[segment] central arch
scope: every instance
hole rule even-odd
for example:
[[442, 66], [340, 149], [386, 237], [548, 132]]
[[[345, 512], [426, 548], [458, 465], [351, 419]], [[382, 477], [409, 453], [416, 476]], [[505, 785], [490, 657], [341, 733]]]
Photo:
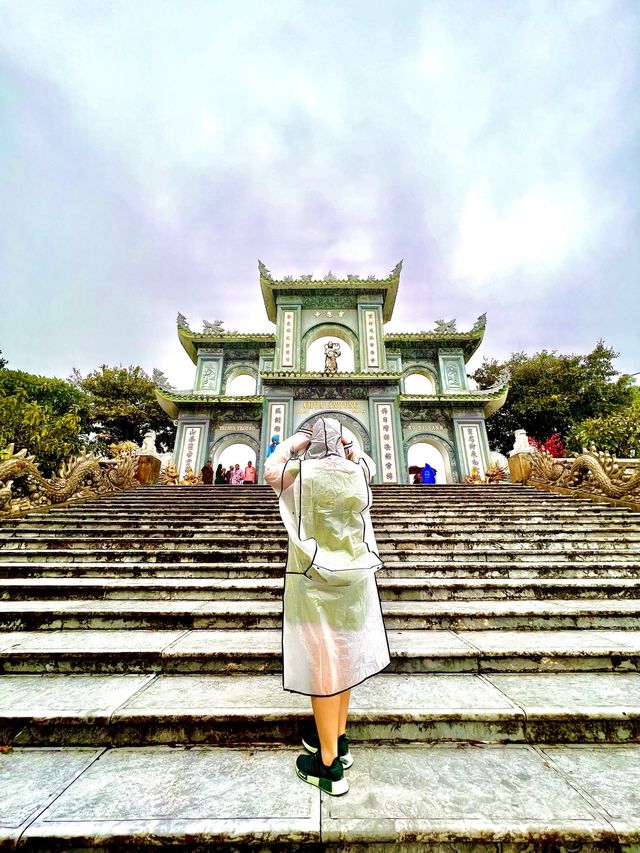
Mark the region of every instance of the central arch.
[[308, 359], [309, 347], [321, 338], [336, 338], [348, 346], [353, 359], [353, 369], [345, 372], [360, 372], [360, 362], [358, 342], [356, 336], [351, 329], [340, 324], [334, 323], [323, 323], [315, 326], [304, 335], [301, 342], [301, 351], [304, 361], [303, 370], [309, 370], [308, 363]]
[[326, 411], [316, 412], [302, 421], [297, 428], [312, 426], [319, 417], [328, 417], [333, 418], [339, 421], [347, 432], [352, 434], [348, 437], [354, 438], [357, 442], [362, 450], [369, 455], [371, 454], [371, 443], [369, 435], [366, 429], [353, 417], [343, 412], [338, 412], [330, 410], [324, 410]]

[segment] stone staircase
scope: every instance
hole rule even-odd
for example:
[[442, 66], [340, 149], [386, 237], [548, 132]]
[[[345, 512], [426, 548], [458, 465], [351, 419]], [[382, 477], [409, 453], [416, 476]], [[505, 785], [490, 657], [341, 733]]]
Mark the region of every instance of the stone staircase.
[[99, 850], [165, 845], [177, 849], [312, 849], [410, 851], [640, 851], [640, 514], [513, 485], [496, 486], [374, 487], [373, 519], [384, 567], [377, 576], [392, 654], [389, 670], [354, 689], [350, 725], [355, 764], [348, 772], [351, 790], [343, 799], [328, 798], [296, 779], [293, 768], [300, 732], [309, 718], [309, 699], [282, 691], [280, 648], [281, 597], [286, 541], [273, 492], [267, 487], [154, 487], [5, 520], [0, 527], [0, 741], [13, 749], [0, 757], [0, 846], [39, 850]]

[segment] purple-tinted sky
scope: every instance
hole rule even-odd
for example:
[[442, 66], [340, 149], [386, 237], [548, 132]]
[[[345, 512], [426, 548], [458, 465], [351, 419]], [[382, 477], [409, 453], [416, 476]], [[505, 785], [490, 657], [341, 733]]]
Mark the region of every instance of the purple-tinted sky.
[[223, 319], [229, 329], [268, 331], [256, 273], [259, 256], [278, 278], [288, 274], [386, 274], [404, 257], [400, 293], [389, 331], [428, 329], [436, 319], [456, 317], [464, 329], [486, 310], [489, 322], [482, 354], [505, 358], [512, 350], [588, 352], [600, 337], [620, 352], [619, 370], [640, 371], [639, 299], [640, 255], [640, 5], [622, 0], [509, 0], [260, 2], [201, 0], [0, 0], [0, 346], [11, 367], [64, 378], [75, 365], [85, 372], [104, 362], [160, 367], [178, 387], [190, 386], [194, 368], [176, 340], [175, 317], [180, 310], [198, 330], [203, 319]]

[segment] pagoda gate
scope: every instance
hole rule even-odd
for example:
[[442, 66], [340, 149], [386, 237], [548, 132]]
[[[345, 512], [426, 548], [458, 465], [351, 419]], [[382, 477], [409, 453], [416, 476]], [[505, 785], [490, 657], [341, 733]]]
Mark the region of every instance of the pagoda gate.
[[[174, 459], [181, 477], [191, 468], [197, 473], [209, 457], [215, 465], [225, 448], [240, 444], [254, 452], [261, 483], [266, 450], [273, 434], [285, 438], [323, 414], [339, 419], [347, 433], [377, 462], [377, 483], [409, 483], [408, 454], [413, 444], [431, 445], [439, 452], [443, 465], [438, 481], [459, 482], [475, 467], [483, 477], [490, 460], [484, 419], [498, 409], [507, 397], [507, 380], [485, 391], [469, 389], [465, 365], [482, 341], [487, 316], [483, 314], [469, 331], [457, 331], [455, 321], [438, 321], [434, 330], [414, 333], [384, 333], [384, 326], [392, 317], [402, 266], [400, 262], [387, 278], [349, 276], [340, 280], [330, 273], [319, 281], [310, 276], [276, 280], [259, 261], [260, 283], [268, 319], [275, 324], [275, 333], [248, 334], [224, 331], [220, 322], [206, 323], [203, 332], [193, 332], [182, 315], [178, 315], [178, 338], [196, 366], [194, 389], [180, 392], [157, 387], [159, 405], [178, 423]], [[235, 391], [241, 379], [242, 393]]]

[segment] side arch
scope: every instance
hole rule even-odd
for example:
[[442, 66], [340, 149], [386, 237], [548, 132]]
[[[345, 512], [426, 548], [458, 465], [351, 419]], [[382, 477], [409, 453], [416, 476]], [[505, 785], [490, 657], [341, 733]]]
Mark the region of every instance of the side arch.
[[221, 394], [226, 394], [228, 385], [236, 378], [243, 375], [251, 376], [255, 382], [255, 389], [253, 393], [256, 394], [258, 389], [259, 375], [257, 368], [251, 365], [247, 365], [242, 363], [233, 363], [225, 368], [223, 375], [221, 389]]
[[401, 382], [402, 393], [413, 393], [406, 390], [405, 382], [407, 378], [413, 375], [423, 376], [428, 379], [433, 387], [432, 394], [439, 394], [439, 385], [437, 372], [435, 368], [421, 363], [414, 363], [404, 366], [403, 370]]
[[460, 481], [454, 446], [449, 440], [430, 432], [422, 432], [411, 436], [411, 438], [405, 441], [405, 465], [407, 472], [409, 467], [408, 460], [408, 453], [410, 448], [417, 444], [428, 444], [435, 448], [439, 451], [443, 459], [445, 467], [445, 479], [447, 483], [457, 483]]
[[220, 437], [211, 443], [209, 447], [209, 454], [207, 458], [211, 458], [215, 470], [217, 466], [219, 457], [226, 448], [236, 444], [243, 444], [250, 448], [256, 455], [256, 469], [259, 462], [260, 445], [257, 440], [250, 435], [242, 432], [232, 433]]

